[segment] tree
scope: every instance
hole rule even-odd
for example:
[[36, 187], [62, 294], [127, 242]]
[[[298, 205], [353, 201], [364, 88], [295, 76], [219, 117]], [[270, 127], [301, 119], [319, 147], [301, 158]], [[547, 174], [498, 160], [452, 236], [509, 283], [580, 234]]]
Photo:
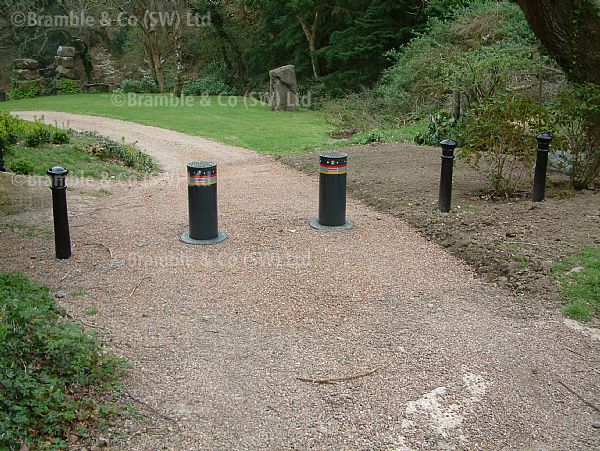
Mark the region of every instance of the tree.
[[323, 58], [327, 65], [328, 75], [323, 79], [332, 90], [355, 90], [362, 85], [367, 86], [371, 85], [377, 80], [384, 68], [389, 65], [389, 60], [385, 56], [386, 52], [407, 43], [424, 24], [425, 18], [419, 1], [411, 0], [398, 1], [394, 0], [371, 0], [367, 2], [355, 2], [354, 9], [360, 13], [351, 16], [348, 24], [342, 29], [331, 33], [328, 44], [316, 53]]
[[568, 76], [571, 81], [600, 83], [600, 2], [596, 0], [516, 0], [523, 11], [532, 30]]

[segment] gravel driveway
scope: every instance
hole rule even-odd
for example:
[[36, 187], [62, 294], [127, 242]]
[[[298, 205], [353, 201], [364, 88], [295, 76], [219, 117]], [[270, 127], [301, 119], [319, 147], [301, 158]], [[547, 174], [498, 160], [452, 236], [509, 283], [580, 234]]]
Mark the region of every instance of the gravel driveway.
[[[99, 331], [111, 348], [134, 364], [125, 386], [133, 397], [150, 405], [148, 422], [126, 424], [129, 434], [110, 443], [120, 449], [320, 449], [324, 450], [421, 449], [598, 449], [600, 445], [600, 333], [565, 321], [560, 313], [541, 308], [537, 300], [519, 297], [485, 283], [469, 268], [397, 218], [372, 211], [350, 198], [347, 213], [357, 226], [347, 232], [316, 232], [307, 223], [317, 215], [318, 177], [303, 175], [267, 156], [175, 132], [111, 119], [45, 112], [18, 113], [27, 119], [44, 114], [46, 122], [68, 122], [71, 128], [97, 131], [118, 140], [123, 136], [156, 158], [164, 171], [151, 181], [110, 183], [110, 194], [78, 205], [77, 183], [74, 179], [69, 192], [74, 256], [67, 261], [54, 260], [51, 248], [40, 249], [38, 242], [24, 239], [14, 244], [13, 257], [0, 259], [1, 268], [26, 270], [35, 279], [67, 292], [84, 288], [87, 296], [60, 299], [70, 314]], [[177, 239], [187, 226], [186, 161], [210, 159], [219, 163], [219, 224], [231, 237], [217, 246], [189, 246]], [[93, 306], [99, 311], [94, 316], [84, 314]], [[345, 379], [334, 383], [321, 383], [333, 378]], [[109, 247], [113, 258], [99, 244]]]

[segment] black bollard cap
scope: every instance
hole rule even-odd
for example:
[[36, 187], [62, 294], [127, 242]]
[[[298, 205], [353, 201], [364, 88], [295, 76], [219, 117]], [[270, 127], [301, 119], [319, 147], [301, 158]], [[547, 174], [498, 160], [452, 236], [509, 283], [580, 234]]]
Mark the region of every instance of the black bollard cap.
[[341, 162], [346, 163], [348, 155], [345, 153], [337, 151], [326, 151], [328, 152], [323, 152], [319, 154], [321, 163], [330, 164], [338, 164]]
[[456, 148], [457, 144], [454, 140], [448, 139], [441, 141], [440, 144], [443, 150], [448, 150], [452, 151]]
[[54, 166], [47, 171], [48, 176], [65, 176], [68, 174], [68, 170], [62, 167], [58, 166]]
[[65, 184], [66, 175], [68, 174], [68, 170], [62, 167], [58, 166], [54, 166], [47, 171], [47, 175], [51, 177], [52, 188], [66, 188], [66, 182]]
[[539, 151], [540, 150], [549, 150], [549, 147], [553, 137], [551, 133], [542, 133], [536, 137], [538, 144]]
[[347, 154], [342, 152], [336, 151], [330, 151], [321, 153], [320, 154], [320, 173], [328, 175], [341, 175], [347, 173]]
[[210, 161], [194, 161], [187, 164], [188, 180], [188, 187], [206, 187], [214, 185], [217, 183], [217, 164]]

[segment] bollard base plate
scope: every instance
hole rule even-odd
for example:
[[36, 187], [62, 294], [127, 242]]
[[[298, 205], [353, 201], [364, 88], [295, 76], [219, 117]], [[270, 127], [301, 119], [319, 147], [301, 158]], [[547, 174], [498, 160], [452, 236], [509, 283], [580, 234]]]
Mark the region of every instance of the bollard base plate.
[[180, 237], [180, 241], [187, 244], [200, 245], [211, 245], [220, 243], [226, 240], [228, 236], [226, 232], [219, 229], [217, 237], [207, 240], [196, 240], [189, 237], [189, 232], [183, 233]]
[[318, 219], [314, 219], [310, 221], [309, 220], [309, 224], [313, 229], [326, 231], [329, 230], [333, 231], [334, 230], [348, 230], [353, 228], [355, 223], [351, 220], [347, 219], [345, 224], [338, 226], [329, 226], [323, 225], [318, 222]]

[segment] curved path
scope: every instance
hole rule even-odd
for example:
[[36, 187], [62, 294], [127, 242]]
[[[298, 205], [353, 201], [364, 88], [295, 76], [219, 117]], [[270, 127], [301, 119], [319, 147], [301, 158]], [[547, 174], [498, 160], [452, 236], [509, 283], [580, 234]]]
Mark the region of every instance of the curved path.
[[[156, 158], [165, 172], [150, 181], [111, 183], [109, 196], [100, 196], [72, 218], [73, 259], [56, 262], [48, 251], [24, 242], [13, 261], [36, 278], [66, 291], [83, 287], [89, 295], [62, 299], [69, 313], [100, 330], [114, 350], [128, 359], [134, 367], [125, 385], [133, 397], [152, 406], [154, 426], [138, 430], [130, 424], [131, 434], [115, 446], [133, 449], [526, 449], [591, 449], [600, 447], [600, 413], [580, 398], [599, 407], [599, 340], [568, 327], [559, 313], [541, 308], [539, 302], [505, 292], [479, 280], [472, 270], [397, 218], [371, 210], [350, 198], [347, 215], [358, 224], [351, 232], [316, 232], [306, 225], [317, 213], [318, 177], [308, 177], [263, 155], [171, 131], [105, 118], [46, 112], [18, 113], [25, 118], [43, 114], [48, 122], [68, 122], [73, 129], [95, 130], [118, 140], [124, 136]], [[219, 246], [203, 247], [184, 245], [177, 238], [187, 225], [186, 161], [211, 158], [219, 163], [219, 223], [231, 236]], [[350, 378], [330, 385], [298, 379]], [[84, 315], [94, 305], [99, 312], [93, 316]], [[100, 245], [111, 248], [112, 260]], [[70, 205], [78, 203], [74, 189]]]

